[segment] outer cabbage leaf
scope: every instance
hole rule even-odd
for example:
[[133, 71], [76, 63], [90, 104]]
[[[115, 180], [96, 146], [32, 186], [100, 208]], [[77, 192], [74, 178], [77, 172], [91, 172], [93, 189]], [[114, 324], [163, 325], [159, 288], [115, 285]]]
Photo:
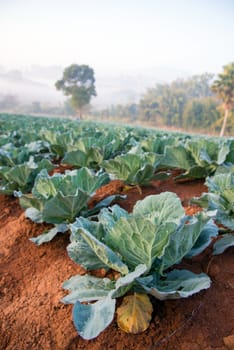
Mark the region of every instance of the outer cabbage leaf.
[[79, 229], [83, 229], [88, 231], [99, 240], [103, 240], [103, 238], [105, 235], [105, 233], [101, 224], [99, 221], [91, 221], [86, 218], [82, 217], [77, 217], [74, 223], [70, 224], [70, 228], [71, 232], [70, 238], [71, 242], [74, 242], [80, 239], [81, 237], [79, 230]]
[[[193, 166], [187, 171], [180, 175], [176, 177], [177, 181], [179, 179], [189, 179], [187, 178], [198, 179], [204, 178], [211, 172], [209, 171], [208, 171], [207, 167], [195, 166]], [[216, 171], [215, 170], [215, 168], [213, 168], [212, 172]]]
[[53, 228], [36, 237], [30, 238], [31, 241], [37, 245], [42, 245], [40, 244], [46, 243], [50, 241], [59, 233], [64, 233], [68, 231], [68, 226], [64, 224], [59, 224], [61, 225], [57, 225]]
[[44, 222], [57, 224], [64, 223], [68, 223], [74, 221], [76, 217], [80, 214], [81, 210], [86, 207], [89, 196], [88, 194], [78, 189], [76, 195], [72, 196], [64, 196], [60, 191], [52, 198], [45, 203], [44, 209], [42, 213], [43, 218]]
[[0, 163], [1, 167], [4, 166], [12, 166], [16, 165], [13, 159], [11, 158], [13, 158], [10, 153], [9, 151], [2, 149], [0, 149]]
[[73, 320], [76, 328], [80, 336], [85, 339], [88, 340], [92, 339], [98, 336], [112, 321], [114, 317], [116, 300], [109, 297], [100, 300], [95, 303], [91, 304], [83, 304], [78, 301], [75, 304], [73, 308]]
[[163, 256], [159, 264], [159, 272], [161, 273], [171, 266], [175, 264], [180, 262], [182, 258], [186, 256], [191, 250], [195, 244], [199, 237], [204, 227], [209, 220], [209, 217], [203, 213], [200, 213], [193, 217], [185, 217], [181, 220], [181, 224], [180, 224], [175, 232], [171, 234], [169, 243], [166, 248]]
[[39, 210], [34, 207], [30, 207], [25, 210], [25, 217], [30, 219], [32, 221], [36, 223], [43, 223], [42, 211]]
[[67, 248], [68, 254], [71, 259], [78, 264], [82, 266], [88, 270], [93, 270], [101, 268], [109, 269], [109, 267], [101, 260], [90, 246], [83, 237], [79, 234], [79, 229], [83, 229], [88, 231], [92, 233], [97, 239], [102, 240], [104, 234], [101, 225], [97, 222], [93, 222], [87, 219], [81, 217], [78, 219], [76, 219], [76, 222], [70, 225], [71, 233], [70, 239], [71, 241]]
[[152, 295], [156, 298], [160, 300], [173, 299], [185, 298], [210, 287], [211, 280], [207, 275], [203, 273], [199, 274], [195, 274], [187, 270], [179, 270], [175, 269], [169, 272], [162, 280], [158, 274], [153, 274], [151, 279], [147, 278], [138, 278], [137, 281], [143, 288], [146, 292]]
[[[106, 197], [95, 205], [95, 206], [89, 209], [84, 212], [82, 212], [83, 217], [97, 217], [97, 213], [98, 215], [102, 208], [103, 209], [108, 207], [115, 201], [123, 199], [126, 199], [127, 196], [126, 195], [122, 195], [116, 194], [118, 195], [111, 195], [107, 197]], [[89, 201], [88, 206], [90, 203]]]
[[80, 228], [79, 231], [80, 234], [88, 244], [100, 260], [109, 267], [114, 270], [119, 272], [124, 275], [128, 273], [128, 267], [114, 251], [106, 245], [104, 244], [95, 237], [88, 231], [84, 229]]
[[161, 162], [166, 166], [168, 166], [174, 168], [178, 168], [188, 170], [193, 166], [195, 165], [193, 160], [184, 146], [180, 145], [176, 146], [166, 146], [165, 151], [164, 158]]
[[43, 138], [44, 139], [49, 142], [51, 152], [56, 154], [59, 157], [63, 157], [65, 153], [68, 149], [73, 143], [73, 135], [70, 131], [64, 132], [60, 132], [53, 130], [46, 130], [46, 129], [41, 133]]
[[[216, 169], [215, 175], [223, 174], [227, 173], [231, 173], [234, 174], [234, 161], [231, 163], [228, 162], [223, 164]], [[234, 149], [233, 151], [233, 157], [234, 155]]]
[[134, 175], [141, 167], [140, 156], [133, 154], [127, 154], [119, 156], [118, 156], [113, 159], [106, 161], [103, 162], [103, 166], [106, 171], [114, 176], [114, 178], [119, 179], [124, 181], [128, 181], [130, 173], [134, 176]]
[[[108, 175], [104, 173], [95, 174], [87, 168], [81, 168], [81, 169], [65, 173], [65, 175], [57, 174], [50, 177], [45, 169], [38, 175], [31, 195], [22, 195], [22, 193], [16, 193], [20, 198], [20, 202], [23, 207], [27, 208], [26, 215], [35, 222], [45, 222], [55, 224], [70, 223], [74, 221], [76, 217], [82, 215], [89, 216], [98, 213], [102, 207], [110, 204], [117, 197], [113, 196], [109, 197], [100, 202], [93, 208], [89, 210], [88, 207], [88, 202], [95, 189], [110, 180], [109, 179]], [[53, 237], [53, 233], [57, 230], [52, 230], [46, 237]]]
[[132, 295], [126, 296], [123, 300], [122, 304], [117, 310], [117, 321], [119, 328], [128, 333], [138, 334], [144, 332], [149, 326], [151, 319], [151, 315], [153, 311], [153, 308], [149, 298], [146, 294], [135, 293]]
[[48, 152], [49, 148], [49, 143], [44, 141], [38, 140], [37, 141], [33, 141], [29, 143], [28, 142], [25, 146], [30, 154], [45, 156], [46, 154], [48, 157], [48, 153], [45, 154], [45, 152]]
[[191, 257], [199, 255], [202, 252], [207, 248], [215, 237], [217, 237], [218, 233], [218, 228], [215, 224], [213, 220], [209, 220], [207, 224], [205, 224], [205, 225], [201, 231], [201, 232], [198, 238], [190, 251], [186, 256], [186, 258], [191, 258]]
[[228, 248], [232, 246], [234, 246], [234, 234], [225, 234], [215, 243], [213, 249], [214, 247], [213, 255], [217, 255], [221, 254]]
[[106, 232], [110, 232], [113, 227], [114, 227], [116, 223], [121, 217], [125, 217], [126, 218], [130, 216], [130, 214], [125, 210], [118, 205], [114, 205], [111, 207], [102, 209], [98, 216], [98, 220], [103, 226]]
[[142, 168], [137, 171], [134, 176], [133, 176], [127, 180], [127, 183], [132, 184], [137, 184], [146, 185], [150, 183], [150, 181], [154, 179], [155, 177], [155, 167], [150, 164], [145, 164]]
[[110, 268], [102, 261], [100, 259], [97, 255], [84, 239], [81, 236], [80, 239], [72, 242], [67, 246], [67, 251], [70, 258], [76, 263], [82, 266], [86, 269], [91, 271], [94, 270], [98, 269], [103, 268], [107, 270]]
[[94, 276], [86, 275], [82, 276], [78, 275], [72, 277], [68, 280], [63, 283], [62, 287], [67, 290], [71, 291], [71, 293], [65, 296], [61, 301], [65, 303], [70, 303], [74, 304], [77, 300], [81, 302], [89, 302], [99, 300], [109, 295], [111, 291], [115, 289], [115, 281], [111, 281], [110, 279], [106, 278], [99, 278]]
[[81, 302], [87, 302], [92, 301], [99, 300], [109, 295], [113, 298], [119, 297], [125, 294], [132, 286], [135, 280], [139, 277], [146, 272], [147, 268], [145, 265], [139, 265], [133, 272], [129, 273], [123, 277], [121, 277], [116, 281], [111, 280], [107, 278], [100, 278], [92, 276], [86, 275], [82, 276], [78, 275], [73, 277], [63, 283], [63, 288], [72, 292], [61, 300], [66, 303], [74, 303], [78, 300]]
[[19, 192], [14, 194], [18, 197], [19, 197], [21, 207], [25, 209], [29, 208], [33, 208], [37, 210], [42, 212], [42, 211], [44, 207], [44, 202], [39, 199], [34, 197], [30, 194], [27, 194], [23, 195], [23, 194]]
[[17, 184], [13, 182], [3, 181], [5, 180], [0, 180], [0, 194], [8, 195], [12, 195], [18, 188]]

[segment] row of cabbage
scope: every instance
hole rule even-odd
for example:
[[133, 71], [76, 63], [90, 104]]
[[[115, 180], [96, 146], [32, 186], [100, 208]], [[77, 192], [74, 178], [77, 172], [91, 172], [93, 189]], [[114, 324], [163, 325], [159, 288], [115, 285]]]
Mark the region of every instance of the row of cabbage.
[[[189, 259], [201, 253], [217, 236], [220, 229], [216, 224], [221, 224], [223, 236], [214, 246], [214, 253], [218, 254], [233, 245], [234, 213], [234, 140], [197, 137], [179, 134], [169, 134], [152, 130], [92, 123], [21, 116], [6, 116], [2, 115], [0, 119], [0, 183], [0, 193], [18, 196], [28, 218], [35, 222], [53, 224], [53, 228], [38, 237], [32, 239], [37, 245], [52, 240], [58, 232], [70, 232], [70, 243], [67, 250], [71, 259], [88, 270], [105, 269], [108, 277], [100, 278], [88, 274], [75, 276], [64, 283], [63, 287], [71, 292], [62, 301], [73, 304], [73, 319], [79, 334], [86, 339], [93, 339], [108, 326], [115, 316], [116, 299], [128, 294], [123, 300], [122, 306], [117, 309], [118, 324], [124, 331], [136, 333], [143, 331], [148, 327], [153, 309], [148, 294], [161, 300], [187, 297], [210, 286], [210, 277], [203, 273], [195, 274], [190, 271], [174, 267], [185, 257]], [[136, 203], [131, 214], [117, 205], [111, 205], [116, 196], [107, 197], [91, 209], [88, 204], [96, 190], [114, 178], [119, 179], [129, 185], [147, 185], [154, 178], [164, 179], [170, 175], [171, 169], [180, 169], [178, 178], [205, 178], [210, 192], [193, 200], [205, 209], [194, 216], [186, 216], [179, 198], [173, 193], [168, 192], [150, 196]], [[50, 171], [59, 164], [70, 165], [73, 169], [61, 174], [48, 175]]]
[[140, 184], [148, 184], [155, 176], [166, 177], [170, 168], [182, 169], [179, 178], [204, 178], [215, 173], [221, 167], [231, 168], [234, 163], [234, 139], [226, 139], [195, 137], [179, 134], [169, 134], [152, 130], [128, 127], [112, 126], [88, 122], [80, 123], [64, 119], [60, 120], [43, 118], [32, 118], [24, 116], [10, 116], [0, 115], [0, 173], [1, 177], [0, 192], [4, 194], [11, 194], [15, 191], [30, 192], [37, 174], [43, 169], [50, 171], [55, 167], [56, 163], [69, 165], [73, 168], [87, 167], [95, 171], [105, 171], [113, 178], [119, 179], [130, 185]]

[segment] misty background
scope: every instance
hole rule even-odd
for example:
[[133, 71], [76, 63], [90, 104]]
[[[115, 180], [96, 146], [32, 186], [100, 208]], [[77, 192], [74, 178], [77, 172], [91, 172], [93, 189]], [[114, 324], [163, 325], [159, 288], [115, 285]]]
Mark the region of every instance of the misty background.
[[[9, 95], [15, 98], [18, 103], [23, 105], [35, 102], [39, 102], [43, 105], [49, 105], [53, 106], [63, 104], [66, 99], [61, 92], [56, 91], [54, 84], [62, 75], [64, 67], [60, 66], [48, 66], [32, 65], [25, 70], [14, 69], [8, 70], [5, 66], [0, 66], [0, 96], [4, 96]], [[95, 74], [96, 82], [97, 97], [92, 99], [92, 106], [99, 108], [104, 108], [114, 104], [137, 103], [147, 88], [154, 86], [156, 82], [169, 82], [181, 76], [190, 76], [185, 72], [181, 73], [179, 70], [160, 67], [149, 69], [143, 72], [136, 72], [113, 74], [102, 74], [104, 73]]]
[[[228, 0], [144, 0], [98, 0], [49, 0], [9, 0], [0, 2], [0, 112], [29, 113], [55, 115], [59, 114], [70, 115], [72, 112], [62, 93], [56, 90], [54, 83], [62, 77], [63, 69], [72, 64], [88, 64], [95, 72], [97, 97], [93, 98], [87, 112], [95, 110], [117, 110], [114, 106], [127, 105], [134, 109], [136, 104], [139, 104], [149, 89], [153, 89], [159, 84], [170, 84], [177, 79], [188, 79], [193, 76], [211, 72], [215, 77], [221, 72], [224, 65], [233, 61], [234, 55], [233, 37], [234, 29], [234, 0]], [[94, 116], [104, 117], [106, 112]], [[116, 113], [117, 119], [121, 113]]]

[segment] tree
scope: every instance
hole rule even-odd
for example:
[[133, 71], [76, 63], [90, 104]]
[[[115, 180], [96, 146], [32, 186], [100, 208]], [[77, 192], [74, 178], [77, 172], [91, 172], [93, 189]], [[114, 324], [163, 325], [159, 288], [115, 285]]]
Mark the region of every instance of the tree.
[[187, 102], [183, 112], [183, 126], [188, 129], [203, 129], [207, 131], [211, 131], [216, 128], [214, 126], [219, 119], [221, 115], [217, 108], [218, 104], [217, 100], [213, 97], [207, 97], [201, 98], [191, 99]]
[[218, 96], [223, 102], [223, 107], [225, 112], [222, 126], [220, 134], [220, 136], [223, 136], [225, 131], [226, 126], [229, 113], [230, 110], [234, 109], [234, 62], [223, 67], [223, 73], [222, 73], [218, 75], [219, 79], [215, 80], [211, 87], [212, 91], [216, 93]]
[[210, 82], [213, 78], [213, 74], [207, 73], [200, 75], [196, 75], [186, 79], [178, 79], [169, 84], [161, 83], [150, 89], [144, 94], [140, 102], [140, 110], [142, 119], [157, 122], [157, 125], [161, 118], [163, 125], [182, 127], [183, 123], [183, 112], [188, 101], [192, 99], [202, 99], [212, 95], [210, 88]]
[[55, 83], [56, 90], [62, 90], [66, 96], [70, 96], [70, 102], [72, 106], [77, 112], [78, 116], [82, 119], [82, 111], [83, 107], [89, 104], [92, 96], [96, 96], [95, 82], [94, 73], [93, 69], [86, 65], [81, 65], [73, 64], [64, 69], [63, 78]]

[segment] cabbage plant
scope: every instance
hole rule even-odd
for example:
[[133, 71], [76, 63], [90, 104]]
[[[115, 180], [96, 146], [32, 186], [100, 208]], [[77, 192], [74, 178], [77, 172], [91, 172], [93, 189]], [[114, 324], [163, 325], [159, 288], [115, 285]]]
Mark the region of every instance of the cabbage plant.
[[102, 172], [96, 173], [87, 168], [82, 168], [78, 170], [68, 171], [64, 174], [56, 174], [52, 176], [49, 176], [46, 170], [42, 170], [37, 176], [32, 190], [32, 194], [24, 195], [22, 193], [18, 193], [21, 206], [26, 209], [25, 213], [26, 217], [37, 223], [45, 222], [46, 223], [55, 224], [54, 228], [36, 238], [30, 239], [37, 244], [39, 244], [50, 241], [58, 232], [66, 232], [68, 229], [68, 224], [73, 222], [77, 216], [82, 215], [86, 217], [93, 214], [104, 206], [109, 205], [115, 198], [115, 196], [111, 196], [98, 203], [95, 208], [91, 209], [88, 208], [88, 203], [90, 199], [94, 194], [97, 188], [109, 182], [109, 178], [107, 174]]
[[229, 141], [223, 141], [212, 139], [199, 138], [195, 138], [179, 144], [174, 146], [166, 146], [164, 156], [162, 163], [165, 167], [178, 168], [184, 170], [184, 173], [177, 178], [204, 178], [207, 176], [213, 175], [218, 167], [224, 164], [228, 161], [228, 157], [231, 150]]
[[102, 165], [106, 172], [108, 172], [113, 179], [118, 179], [124, 181], [125, 184], [132, 185], [145, 185], [149, 184], [152, 179], [161, 178], [161, 174], [155, 175], [155, 173], [159, 166], [161, 159], [161, 157], [155, 153], [148, 152], [139, 154], [129, 153], [115, 157], [114, 159], [103, 161]]
[[[208, 177], [206, 180], [206, 184], [208, 187], [208, 193], [203, 193], [200, 198], [193, 198], [192, 202], [198, 204], [202, 207], [209, 211], [214, 211], [214, 215], [216, 222], [224, 226], [224, 230], [223, 228], [222, 231], [234, 231], [234, 171], [230, 167], [229, 172], [223, 173], [219, 173], [212, 177]], [[227, 248], [234, 245], [234, 234], [230, 233], [231, 234], [226, 234], [214, 244], [214, 254], [220, 254]]]
[[47, 169], [47, 171], [52, 170], [55, 166], [47, 159], [43, 159], [36, 163], [32, 155], [29, 160], [20, 164], [12, 164], [9, 166], [0, 166], [0, 194], [13, 195], [15, 191], [20, 191], [24, 193], [28, 193], [31, 192], [36, 176], [40, 173], [42, 169]]
[[226, 173], [221, 173], [216, 175], [212, 177], [208, 177], [205, 183], [208, 187], [208, 193], [203, 193], [200, 198], [195, 198], [191, 201], [200, 205], [200, 206], [209, 210], [216, 210], [215, 218], [218, 223], [221, 224], [231, 230], [234, 230], [234, 172], [230, 172]]
[[117, 154], [119, 150], [123, 150], [124, 142], [120, 135], [114, 133], [108, 132], [110, 133], [105, 133], [98, 136], [90, 137], [83, 137], [78, 140], [72, 150], [67, 152], [62, 160], [62, 163], [74, 166], [75, 167], [87, 167], [95, 169], [99, 169], [102, 162], [105, 159], [113, 158]]
[[113, 270], [118, 274], [116, 279], [94, 277], [88, 274], [84, 276], [77, 275], [66, 281], [62, 286], [71, 292], [63, 298], [62, 302], [74, 304], [73, 311], [73, 321], [78, 332], [84, 339], [92, 339], [99, 335], [112, 321], [115, 313], [116, 299], [128, 293], [121, 308], [117, 310], [117, 322], [122, 329], [128, 332], [139, 333], [148, 327], [152, 310], [152, 306], [147, 295], [151, 295], [160, 300], [183, 298], [210, 287], [210, 279], [205, 273], [195, 274], [185, 269], [171, 268], [176, 264], [180, 263], [184, 257], [190, 258], [202, 252], [217, 234], [217, 228], [207, 214], [199, 213], [193, 216], [186, 216], [180, 200], [175, 193], [167, 192], [157, 195], [151, 195], [136, 203], [131, 214], [116, 205], [109, 208], [102, 209], [98, 216], [98, 221], [93, 221], [80, 217], [71, 226], [71, 242], [67, 248], [69, 255], [73, 261], [90, 271], [101, 268], [112, 271]]
[[21, 191], [25, 193], [30, 192], [33, 186], [35, 178], [39, 172], [43, 169], [51, 170], [55, 167], [50, 161], [50, 156], [48, 152], [48, 143], [40, 141], [35, 141], [24, 145], [20, 147], [15, 147], [15, 145], [11, 143], [5, 144], [0, 150], [0, 194], [12, 195], [16, 191]]

